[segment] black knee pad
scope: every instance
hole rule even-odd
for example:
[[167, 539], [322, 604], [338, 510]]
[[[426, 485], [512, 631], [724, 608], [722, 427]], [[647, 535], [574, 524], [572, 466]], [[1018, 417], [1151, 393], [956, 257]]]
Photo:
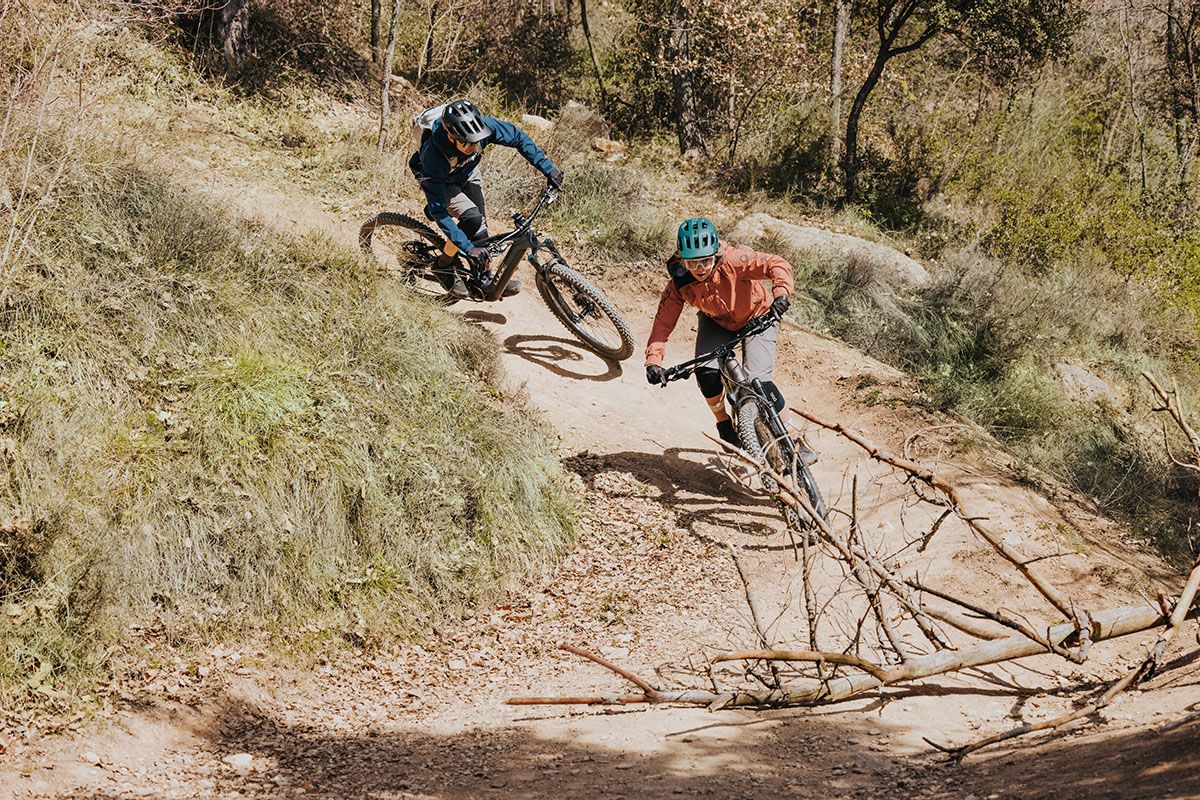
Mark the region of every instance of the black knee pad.
[[486, 236], [486, 222], [482, 213], [477, 209], [473, 208], [463, 213], [458, 221], [458, 226], [468, 238], [474, 242], [478, 241], [482, 236]]
[[785, 400], [778, 388], [772, 381], [763, 381], [762, 384], [768, 398], [772, 403], [775, 409], [776, 413], [781, 413], [786, 406]]
[[724, 390], [719, 371], [720, 370], [708, 367], [702, 367], [695, 370], [695, 377], [703, 396], [710, 399], [721, 395]]

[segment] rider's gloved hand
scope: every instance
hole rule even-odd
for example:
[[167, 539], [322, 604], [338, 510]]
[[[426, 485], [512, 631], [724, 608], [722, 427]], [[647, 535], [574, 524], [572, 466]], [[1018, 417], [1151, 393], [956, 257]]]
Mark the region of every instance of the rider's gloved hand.
[[556, 191], [561, 191], [563, 186], [564, 178], [564, 174], [561, 169], [554, 167], [547, 176], [547, 184]]
[[490, 251], [486, 248], [482, 247], [473, 247], [465, 253], [472, 265], [479, 274], [485, 273], [490, 265], [491, 255]]
[[648, 382], [652, 385], [666, 385], [666, 371], [662, 366], [654, 364], [646, 365], [646, 374]]
[[770, 313], [777, 319], [781, 319], [784, 315], [790, 306], [790, 301], [787, 295], [783, 295], [774, 298], [770, 307]]

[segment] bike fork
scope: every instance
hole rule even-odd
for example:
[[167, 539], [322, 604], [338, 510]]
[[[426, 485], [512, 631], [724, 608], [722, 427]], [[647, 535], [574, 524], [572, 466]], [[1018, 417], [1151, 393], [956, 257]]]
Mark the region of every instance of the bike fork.
[[759, 378], [753, 378], [751, 384], [758, 398], [767, 398], [765, 402], [760, 402], [759, 407], [765, 423], [783, 458], [784, 463], [790, 468], [795, 455], [793, 441], [774, 405], [769, 398]]

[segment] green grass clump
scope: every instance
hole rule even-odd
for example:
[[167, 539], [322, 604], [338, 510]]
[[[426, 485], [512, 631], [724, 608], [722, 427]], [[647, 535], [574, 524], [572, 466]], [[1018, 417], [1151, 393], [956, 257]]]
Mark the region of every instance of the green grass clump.
[[375, 275], [356, 254], [319, 237], [292, 239], [236, 222], [109, 150], [36, 150], [35, 158], [58, 160], [62, 176], [24, 259], [2, 264], [7, 283], [0, 346], [0, 697], [10, 703], [32, 690], [55, 693], [82, 676], [110, 674], [137, 650], [130, 629], [160, 631], [174, 641], [266, 633], [287, 639], [302, 627], [380, 640], [429, 616], [456, 612], [554, 559], [571, 540], [573, 501], [548, 440], [523, 400], [496, 387], [497, 347], [486, 335]]

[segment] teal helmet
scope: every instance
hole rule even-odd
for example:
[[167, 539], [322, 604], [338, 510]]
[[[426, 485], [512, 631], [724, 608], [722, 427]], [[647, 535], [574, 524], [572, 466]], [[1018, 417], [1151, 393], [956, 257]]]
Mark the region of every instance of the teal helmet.
[[686, 259], [705, 258], [714, 255], [718, 252], [719, 239], [715, 227], [711, 221], [705, 218], [694, 218], [684, 221], [679, 227], [677, 237], [680, 257]]

